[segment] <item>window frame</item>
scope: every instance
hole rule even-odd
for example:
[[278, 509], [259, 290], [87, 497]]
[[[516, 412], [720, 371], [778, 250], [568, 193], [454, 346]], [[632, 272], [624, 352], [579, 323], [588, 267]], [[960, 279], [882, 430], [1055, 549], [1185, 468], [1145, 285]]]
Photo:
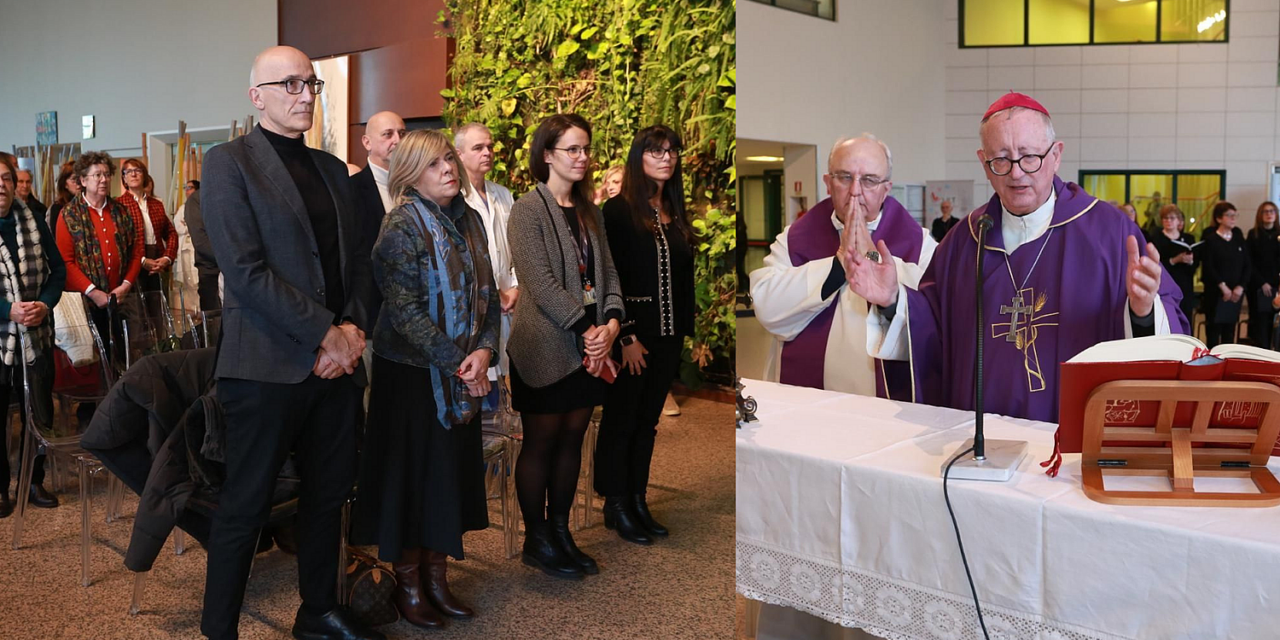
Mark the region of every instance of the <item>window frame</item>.
[[[1152, 42], [1095, 42], [1096, 6], [1095, 0], [1089, 0], [1089, 42], [1033, 44], [1029, 43], [1030, 20], [1030, 5], [1033, 0], [1023, 0], [1023, 44], [980, 45], [969, 45], [965, 43], [965, 0], [958, 0], [958, 49], [982, 49], [1028, 47], [1098, 46], [1113, 46], [1117, 45], [1138, 46], [1169, 44], [1226, 44], [1230, 42], [1230, 27], [1232, 19], [1231, 0], [1224, 0], [1227, 14], [1223, 22], [1224, 28], [1224, 36], [1222, 40], [1205, 41], [1199, 40], [1164, 40], [1162, 30], [1162, 17], [1164, 0], [1157, 0], [1156, 23], [1156, 40]], [[752, 0], [768, 4], [769, 0]]]
[[1172, 187], [1168, 197], [1170, 202], [1176, 203], [1178, 199], [1178, 177], [1183, 176], [1217, 176], [1220, 182], [1219, 191], [1219, 201], [1227, 200], [1227, 183], [1226, 179], [1227, 171], [1223, 169], [1154, 169], [1150, 170], [1136, 169], [1079, 169], [1076, 183], [1083, 188], [1086, 176], [1098, 176], [1121, 175], [1126, 176], [1125, 187], [1125, 196], [1121, 204], [1132, 201], [1131, 182], [1131, 176], [1166, 175], [1172, 177]]

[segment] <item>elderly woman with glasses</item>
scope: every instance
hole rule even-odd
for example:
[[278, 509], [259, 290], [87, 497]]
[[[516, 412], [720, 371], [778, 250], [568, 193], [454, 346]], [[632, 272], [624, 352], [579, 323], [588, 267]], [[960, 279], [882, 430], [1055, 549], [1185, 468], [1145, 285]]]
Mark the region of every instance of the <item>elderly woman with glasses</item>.
[[176, 229], [167, 216], [163, 203], [146, 192], [151, 181], [146, 165], [138, 159], [126, 159], [121, 163], [122, 183], [125, 191], [118, 199], [132, 217], [135, 229], [143, 238], [143, 254], [140, 258], [142, 282], [141, 286], [143, 291], [159, 291], [162, 285], [160, 276], [171, 269], [177, 256], [178, 240]]
[[141, 273], [145, 238], [123, 204], [109, 197], [110, 182], [115, 170], [114, 160], [106, 152], [94, 151], [82, 154], [75, 162], [73, 169], [84, 190], [64, 207], [59, 214], [56, 234], [58, 247], [67, 269], [66, 290], [85, 294], [91, 303], [91, 317], [105, 343], [114, 342], [108, 326], [111, 317], [107, 308], [112, 296], [121, 301], [131, 292]]
[[397, 198], [397, 207], [387, 214], [373, 250], [373, 275], [385, 300], [373, 333], [374, 362], [369, 417], [363, 451], [353, 540], [378, 544], [380, 558], [393, 563], [398, 585], [393, 600], [407, 621], [421, 627], [442, 627], [441, 615], [470, 618], [474, 612], [451, 593], [446, 578], [448, 556], [463, 559], [462, 534], [488, 527], [480, 417], [481, 400], [489, 391], [488, 366], [496, 357], [500, 302], [489, 259], [485, 227], [478, 213], [466, 204], [467, 174], [448, 139], [437, 130], [408, 132], [391, 155], [388, 190]]
[[[52, 400], [53, 308], [59, 300], [65, 282], [66, 270], [43, 216], [34, 214], [30, 209], [16, 204], [16, 168], [8, 158], [0, 159], [0, 321], [0, 407], [8, 407], [11, 398], [16, 394], [22, 416], [25, 402], [23, 391], [23, 359], [28, 366], [35, 419], [43, 426], [51, 425], [53, 413]], [[58, 506], [58, 499], [43, 488], [45, 456], [37, 455], [34, 460], [28, 503], [36, 507], [49, 508]], [[8, 490], [10, 475], [6, 438], [0, 436], [0, 480], [4, 490], [0, 494], [0, 518], [7, 517], [12, 511]], [[18, 335], [20, 331], [27, 335], [26, 348], [22, 348]]]

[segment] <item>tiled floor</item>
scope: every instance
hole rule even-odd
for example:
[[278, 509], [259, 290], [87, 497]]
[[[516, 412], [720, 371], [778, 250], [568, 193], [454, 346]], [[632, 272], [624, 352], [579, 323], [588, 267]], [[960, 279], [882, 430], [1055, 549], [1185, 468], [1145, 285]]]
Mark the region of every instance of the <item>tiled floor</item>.
[[[391, 638], [596, 639], [706, 639], [734, 637], [733, 535], [734, 525], [732, 406], [695, 399], [682, 399], [683, 416], [662, 419], [654, 462], [649, 500], [656, 515], [674, 531], [672, 537], [646, 549], [624, 542], [599, 524], [576, 535], [581, 547], [600, 561], [601, 574], [579, 582], [555, 580], [504, 557], [499, 528], [472, 533], [465, 539], [468, 561], [450, 564], [454, 591], [478, 611], [476, 619], [452, 623], [444, 631], [428, 632], [401, 622], [381, 629]], [[197, 638], [206, 559], [204, 551], [194, 544], [179, 558], [168, 546], [149, 577], [142, 613], [132, 618], [127, 612], [134, 577], [121, 564], [132, 520], [103, 523], [105, 495], [100, 480], [94, 498], [91, 587], [79, 585], [79, 504], [74, 482], [60, 495], [63, 505], [55, 510], [30, 510], [22, 550], [11, 550], [13, 518], [0, 520], [0, 638], [5, 640]], [[287, 638], [298, 603], [296, 565], [292, 557], [275, 550], [258, 557], [249, 584], [240, 628], [242, 638]], [[135, 495], [125, 501], [125, 514], [134, 512]]]

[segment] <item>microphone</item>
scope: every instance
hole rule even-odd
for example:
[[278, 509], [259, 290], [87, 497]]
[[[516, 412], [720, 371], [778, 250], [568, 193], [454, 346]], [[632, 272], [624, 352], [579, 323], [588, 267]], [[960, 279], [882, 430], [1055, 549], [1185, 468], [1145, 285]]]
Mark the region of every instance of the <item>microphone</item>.
[[[974, 459], [980, 461], [985, 460], [986, 456], [983, 426], [984, 411], [983, 396], [983, 363], [984, 333], [985, 324], [983, 299], [984, 277], [983, 267], [985, 254], [984, 248], [986, 233], [993, 226], [993, 221], [989, 214], [983, 213], [977, 220], [977, 250], [978, 254], [975, 278], [976, 304], [976, 329], [975, 333], [976, 355], [974, 366], [975, 387], [974, 391], [975, 433], [973, 442]], [[1016, 329], [1010, 327], [1011, 332]]]
[[[976, 219], [977, 255], [977, 270], [975, 274], [975, 291], [976, 313], [974, 377], [974, 437], [964, 442], [956, 455], [943, 465], [944, 493], [947, 478], [968, 480], [1007, 481], [1011, 478], [1026, 454], [1026, 442], [999, 439], [987, 441], [984, 435], [984, 420], [985, 412], [983, 396], [984, 387], [983, 372], [985, 325], [983, 297], [985, 244], [986, 234], [994, 224], [990, 215], [982, 214]], [[1009, 330], [1012, 336], [1018, 329], [1011, 322]]]

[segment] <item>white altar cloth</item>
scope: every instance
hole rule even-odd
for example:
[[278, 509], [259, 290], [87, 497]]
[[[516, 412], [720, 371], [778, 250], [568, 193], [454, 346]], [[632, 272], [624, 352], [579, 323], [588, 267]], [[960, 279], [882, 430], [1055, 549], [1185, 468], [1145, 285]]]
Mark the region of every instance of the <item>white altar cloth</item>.
[[[940, 467], [972, 433], [972, 416], [968, 412], [746, 380], [745, 391], [759, 402], [758, 420], [739, 430], [736, 443], [737, 589], [744, 597], [803, 611], [841, 626], [861, 628], [888, 639], [952, 640], [982, 638], [942, 492]], [[1092, 502], [1082, 493], [1079, 455], [1067, 455], [1057, 479], [1047, 477], [1038, 463], [1051, 455], [1055, 425], [991, 415], [985, 420], [987, 438], [1027, 440], [1029, 454], [1010, 483], [950, 481], [950, 493], [991, 638], [1061, 640], [1130, 638], [1268, 640], [1280, 638], [1280, 507], [1263, 509], [1122, 507]], [[1214, 479], [1216, 490], [1238, 490], [1234, 480]], [[1157, 478], [1125, 478], [1123, 487], [1162, 481]], [[1272, 458], [1271, 471], [1280, 473], [1280, 458]]]

